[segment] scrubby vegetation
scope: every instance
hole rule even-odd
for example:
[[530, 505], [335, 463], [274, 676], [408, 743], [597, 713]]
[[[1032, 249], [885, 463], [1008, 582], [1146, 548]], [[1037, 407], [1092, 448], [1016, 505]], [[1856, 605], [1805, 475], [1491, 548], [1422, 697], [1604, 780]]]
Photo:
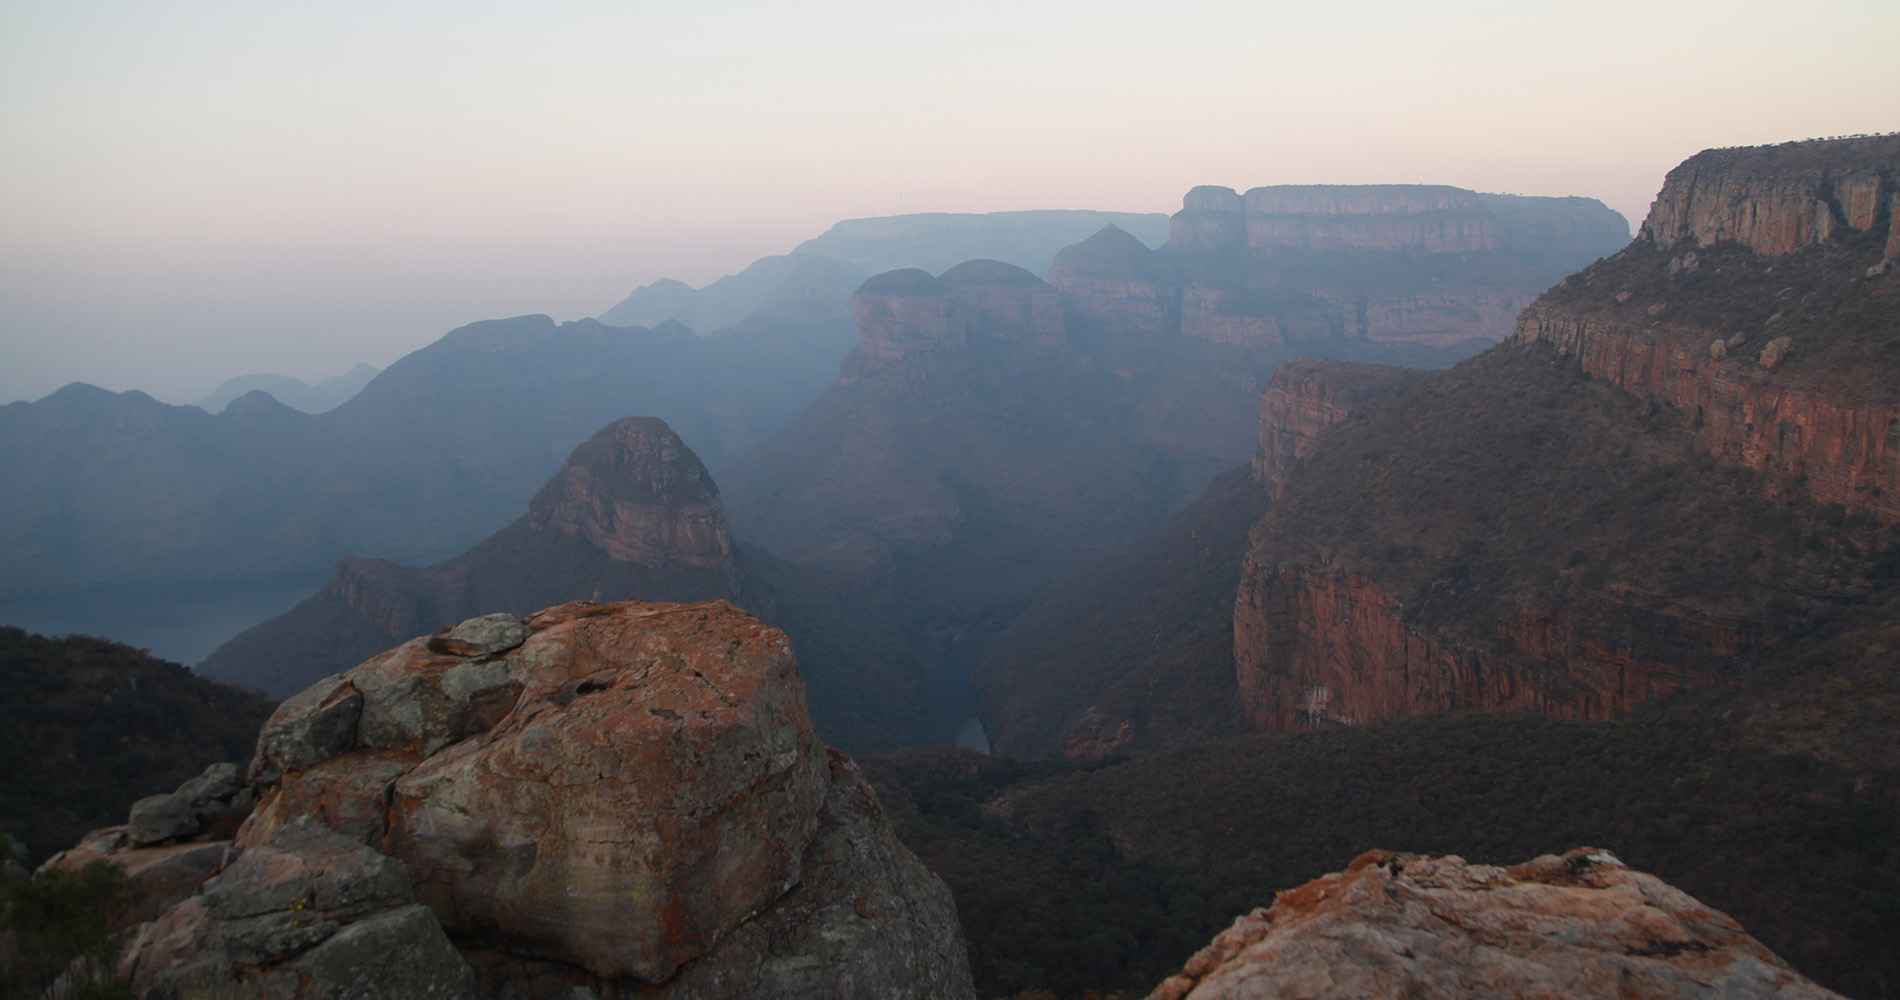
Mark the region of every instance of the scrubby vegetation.
[[167, 792], [215, 761], [248, 760], [258, 731], [274, 704], [263, 695], [198, 677], [186, 668], [122, 644], [84, 636], [45, 638], [14, 627], [0, 627], [0, 685], [8, 694], [0, 700], [0, 774], [0, 829], [29, 846], [37, 859], [74, 844], [87, 830], [122, 823], [132, 802], [144, 796]]
[[115, 1000], [131, 996], [126, 984], [112, 975], [121, 937], [113, 927], [127, 907], [141, 898], [142, 890], [117, 868], [99, 860], [78, 869], [53, 868], [29, 878], [0, 883], [0, 1000]]

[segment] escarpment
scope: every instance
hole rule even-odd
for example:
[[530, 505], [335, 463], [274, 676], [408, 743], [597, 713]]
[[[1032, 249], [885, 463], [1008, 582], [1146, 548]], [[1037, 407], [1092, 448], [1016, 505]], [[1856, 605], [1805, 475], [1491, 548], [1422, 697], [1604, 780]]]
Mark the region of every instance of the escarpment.
[[1900, 520], [1900, 364], [1889, 347], [1900, 310], [1890, 259], [1895, 178], [1900, 175], [1900, 136], [1704, 152], [1672, 171], [1638, 240], [1627, 252], [1579, 274], [1522, 315], [1514, 339], [1548, 343], [1589, 373], [1678, 412], [1704, 450], [1760, 473], [1768, 496], [1804, 496], [1893, 523]]
[[1259, 420], [1259, 440], [1252, 467], [1255, 481], [1272, 497], [1281, 495], [1285, 481], [1311, 451], [1320, 433], [1344, 419], [1354, 409], [1396, 394], [1427, 374], [1424, 370], [1296, 358], [1280, 366], [1262, 396]]
[[[1286, 729], [1460, 709], [1527, 711], [1585, 720], [1616, 718], [1643, 703], [1771, 659], [1793, 639], [1879, 586], [1877, 554], [1890, 546], [1880, 525], [1894, 522], [1896, 304], [1882, 260], [1885, 219], [1860, 212], [1861, 229], [1774, 257], [1724, 237], [1696, 250], [1659, 244], [1673, 217], [1705, 219], [1687, 164], [1667, 186], [1641, 240], [1554, 288], [1522, 316], [1515, 339], [1448, 372], [1429, 377], [1321, 438], [1288, 430], [1294, 401], [1268, 393], [1256, 473], [1277, 486], [1280, 502], [1255, 528], [1235, 610], [1235, 653], [1240, 697], [1256, 727]], [[1756, 165], [1791, 156], [1791, 181], [1754, 180], [1769, 193], [1809, 183], [1828, 149], [1777, 147], [1735, 159]], [[1678, 236], [1729, 232], [1693, 223]], [[1865, 172], [1853, 141], [1845, 164]]]
[[319, 997], [367, 976], [380, 995], [569, 997], [579, 991], [659, 997], [971, 997], [956, 911], [944, 886], [895, 840], [855, 763], [823, 746], [812, 729], [786, 636], [722, 602], [685, 605], [574, 602], [527, 617], [487, 616], [405, 643], [287, 701], [264, 727], [250, 775], [263, 797], [234, 840], [241, 855], [192, 895], [141, 927], [122, 966], [141, 998], [209, 991], [236, 997]]

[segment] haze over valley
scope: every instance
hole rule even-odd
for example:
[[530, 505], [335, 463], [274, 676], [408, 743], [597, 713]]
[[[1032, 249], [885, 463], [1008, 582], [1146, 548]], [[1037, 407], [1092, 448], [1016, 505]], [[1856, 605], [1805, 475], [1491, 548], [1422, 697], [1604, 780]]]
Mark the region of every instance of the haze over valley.
[[1323, 10], [1042, 3], [930, 13], [831, 4], [793, 16], [772, 8], [272, 11], [207, 4], [109, 19], [45, 6], [6, 13], [0, 347], [0, 800], [0, 999], [87, 990], [141, 998], [933, 997], [948, 1000], [1262, 1000], [1274, 996], [1900, 997], [1900, 216], [1891, 8], [1837, 0], [1822, 21], [1769, 4], [1413, 9], [1366, 1]]

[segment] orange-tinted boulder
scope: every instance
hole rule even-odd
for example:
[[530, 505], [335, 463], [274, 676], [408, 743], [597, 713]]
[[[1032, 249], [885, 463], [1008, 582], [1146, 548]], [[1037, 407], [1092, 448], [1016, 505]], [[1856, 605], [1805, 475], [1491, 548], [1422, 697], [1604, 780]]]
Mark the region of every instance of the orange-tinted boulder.
[[1241, 917], [1152, 994], [1151, 1000], [1262, 1000], [1284, 997], [1329, 1000], [1564, 997], [1573, 1000], [1747, 997], [1811, 1000], [1838, 997], [1799, 975], [1728, 917], [1650, 875], [1631, 870], [1607, 852], [1586, 848], [1508, 868], [1469, 864], [1459, 857], [1434, 858], [1370, 851], [1348, 868], [1280, 894], [1274, 905]]

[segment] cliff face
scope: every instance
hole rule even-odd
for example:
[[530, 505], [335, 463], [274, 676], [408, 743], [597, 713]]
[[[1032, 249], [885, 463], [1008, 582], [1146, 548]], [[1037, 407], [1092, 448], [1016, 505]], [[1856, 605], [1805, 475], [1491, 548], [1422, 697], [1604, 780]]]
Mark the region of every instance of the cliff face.
[[241, 859], [137, 933], [123, 967], [141, 998], [208, 990], [236, 997], [321, 997], [357, 976], [403, 985], [406, 995], [496, 993], [534, 998], [638, 991], [643, 997], [972, 995], [950, 894], [893, 836], [856, 766], [817, 741], [785, 636], [725, 604], [572, 603], [518, 619], [494, 614], [412, 641], [285, 701], [261, 732], [250, 774], [263, 799], [236, 836]]
[[1203, 186], [1191, 190], [1171, 222], [1170, 242], [1157, 253], [1122, 234], [1103, 233], [1056, 256], [1049, 281], [1066, 293], [1079, 315], [1101, 325], [1218, 343], [1366, 360], [1445, 360], [1507, 335], [1518, 312], [1564, 273], [1627, 243], [1627, 224], [1593, 200], [1484, 195], [1452, 187], [1419, 185], [1265, 186], [1242, 195], [1225, 187]]
[[[1459, 709], [1528, 711], [1579, 719], [1604, 719], [1774, 655], [1813, 621], [1853, 605], [1880, 577], [1869, 560], [1887, 544], [1877, 525], [1900, 521], [1900, 373], [1892, 351], [1900, 310], [1884, 254], [1884, 170], [1867, 156], [1894, 145], [1882, 139], [1703, 154], [1674, 172], [1640, 240], [1553, 288], [1521, 316], [1514, 339], [1320, 439], [1316, 431], [1338, 415], [1293, 369], [1266, 393], [1256, 473], [1283, 501], [1255, 529], [1235, 608], [1235, 655], [1240, 696], [1255, 726], [1284, 729]], [[1789, 243], [1787, 221], [1819, 205], [1842, 222]]]
[[1378, 996], [1488, 1000], [1532, 996], [1642, 1000], [1739, 994], [1809, 1000], [1839, 997], [1801, 976], [1726, 916], [1649, 874], [1633, 871], [1608, 852], [1584, 848], [1506, 868], [1469, 864], [1457, 857], [1434, 858], [1372, 850], [1344, 870], [1280, 894], [1272, 906], [1241, 917], [1151, 995], [1151, 1000], [1255, 1000], [1292, 995], [1324, 1000]]
[[575, 450], [561, 470], [530, 502], [529, 525], [533, 530], [555, 530], [582, 537], [616, 561], [659, 567], [674, 564], [730, 572], [732, 568], [732, 542], [723, 504], [708, 473], [698, 459], [660, 419], [637, 416], [612, 423]]
[[1702, 151], [1670, 172], [1639, 235], [1664, 250], [1686, 244], [1703, 247], [1730, 240], [1766, 255], [1782, 255], [1806, 246], [1827, 242], [1850, 231], [1893, 231], [1889, 209], [1900, 164], [1900, 136], [1889, 136]]
[[1320, 433], [1343, 419], [1355, 409], [1396, 394], [1427, 374], [1424, 370], [1296, 358], [1280, 366], [1262, 396], [1259, 418], [1259, 439], [1253, 462], [1254, 479], [1271, 497], [1280, 497], [1287, 479], [1311, 451]]

